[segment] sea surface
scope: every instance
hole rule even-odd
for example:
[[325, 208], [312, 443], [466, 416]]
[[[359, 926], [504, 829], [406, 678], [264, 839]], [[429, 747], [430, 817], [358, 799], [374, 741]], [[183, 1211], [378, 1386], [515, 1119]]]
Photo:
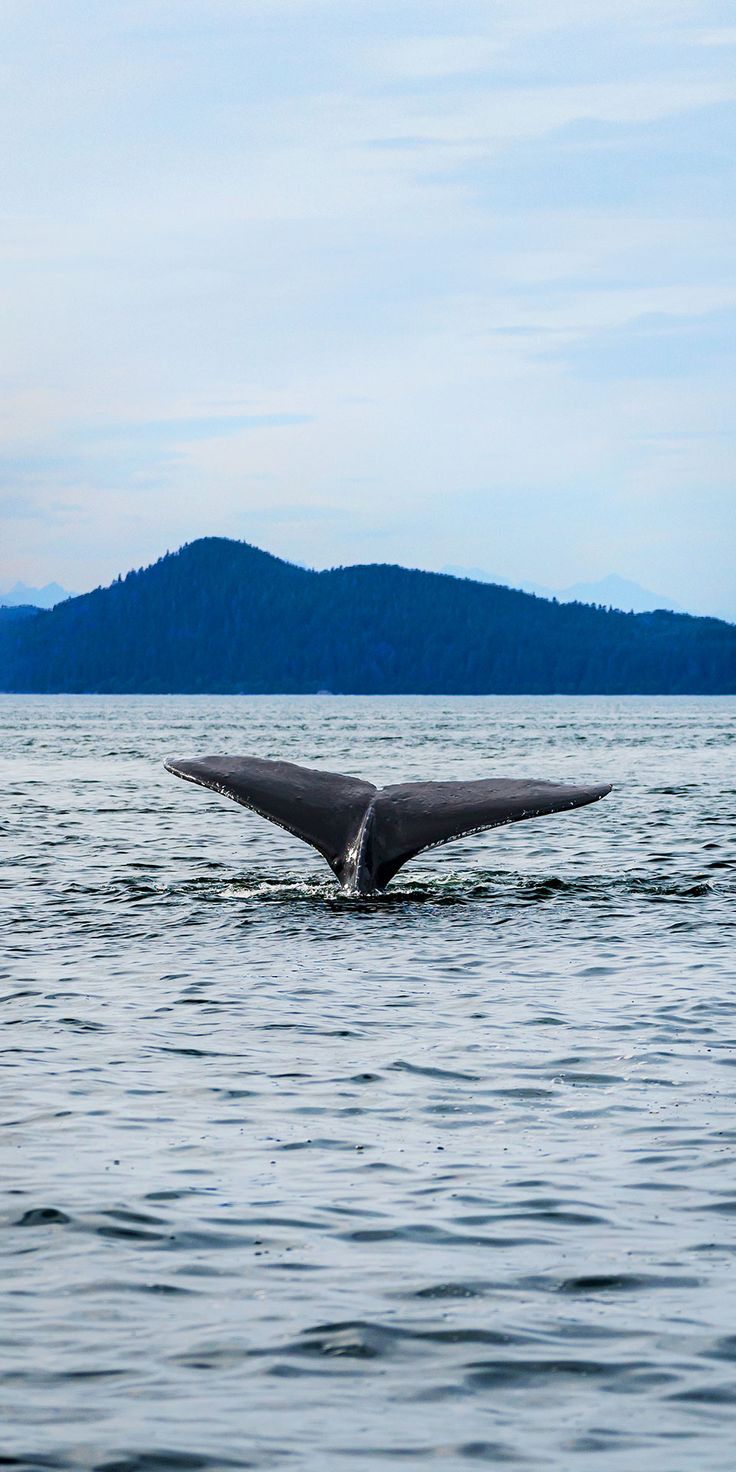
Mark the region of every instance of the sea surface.
[[[732, 1472], [736, 1463], [736, 701], [729, 699], [0, 697], [1, 977], [0, 1466], [138, 1472], [271, 1467], [313, 1472], [508, 1466], [533, 1472]], [[161, 758], [224, 751], [277, 756], [381, 781], [507, 775], [614, 782], [615, 792], [595, 806], [474, 837], [419, 856], [379, 899], [346, 899], [313, 851], [231, 802], [168, 776]]]

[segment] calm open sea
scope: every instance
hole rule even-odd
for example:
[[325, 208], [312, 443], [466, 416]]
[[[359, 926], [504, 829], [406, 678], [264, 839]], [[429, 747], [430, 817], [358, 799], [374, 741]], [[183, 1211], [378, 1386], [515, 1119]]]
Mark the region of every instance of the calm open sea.
[[[2, 1136], [0, 1466], [130, 1472], [282, 1467], [317, 1472], [510, 1466], [535, 1472], [733, 1472], [736, 1457], [736, 705], [734, 699], [2, 697]], [[420, 856], [379, 900], [346, 899], [313, 851], [228, 801], [167, 776], [161, 758], [229, 750], [320, 764], [377, 781], [508, 775], [615, 782], [615, 793], [592, 808], [499, 830]]]

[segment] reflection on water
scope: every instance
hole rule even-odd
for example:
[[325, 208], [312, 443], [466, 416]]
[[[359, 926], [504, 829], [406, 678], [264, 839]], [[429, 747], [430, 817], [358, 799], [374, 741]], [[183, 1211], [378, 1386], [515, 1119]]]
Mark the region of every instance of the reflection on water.
[[[495, 1467], [732, 1472], [736, 1400], [735, 976], [736, 802], [733, 700], [2, 697], [2, 925], [3, 1115], [1, 1461], [5, 1466], [139, 1472], [193, 1468]], [[419, 856], [379, 898], [347, 898], [312, 851], [226, 800], [166, 776], [160, 758], [230, 749], [330, 766], [376, 781], [511, 775], [615, 782], [616, 792], [597, 806], [472, 838]]]

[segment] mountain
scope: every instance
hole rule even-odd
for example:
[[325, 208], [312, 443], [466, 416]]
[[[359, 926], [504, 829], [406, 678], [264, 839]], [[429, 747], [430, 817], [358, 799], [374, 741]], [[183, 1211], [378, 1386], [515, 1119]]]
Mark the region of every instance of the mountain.
[[[662, 609], [673, 612], [682, 612], [676, 603], [665, 596], [654, 593], [635, 582], [613, 573], [595, 582], [582, 582], [560, 589], [523, 581], [514, 585], [524, 591], [561, 602], [583, 602], [627, 612], [644, 612]], [[449, 574], [483, 582], [500, 583], [504, 581], [478, 568], [465, 568], [449, 565], [442, 570]]]
[[673, 613], [682, 611], [674, 602], [663, 595], [653, 593], [635, 582], [613, 573], [595, 582], [580, 582], [557, 592], [555, 596], [561, 601], [569, 602], [576, 601], [611, 607], [622, 611], [638, 613], [664, 609]]
[[4, 593], [0, 593], [0, 606], [10, 607], [19, 605], [46, 608], [50, 608], [73, 595], [64, 590], [58, 583], [52, 582], [47, 584], [40, 588], [34, 588], [17, 581], [10, 590]]
[[541, 693], [736, 693], [736, 626], [715, 620], [661, 612], [632, 615], [574, 603], [563, 605], [504, 587], [388, 565], [362, 565], [315, 572], [283, 561], [246, 543], [204, 537], [113, 583], [25, 619], [0, 622], [0, 689], [7, 691], [146, 692]]
[[38, 607], [31, 605], [22, 604], [14, 605], [5, 605], [0, 603], [0, 622], [8, 622], [34, 615], [40, 611]]

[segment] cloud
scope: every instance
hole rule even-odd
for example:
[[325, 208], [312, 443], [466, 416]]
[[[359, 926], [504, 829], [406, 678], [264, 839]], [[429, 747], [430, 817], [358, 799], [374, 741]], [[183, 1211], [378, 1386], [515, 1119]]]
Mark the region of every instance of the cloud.
[[432, 82], [440, 79], [456, 77], [466, 78], [473, 75], [486, 73], [498, 63], [504, 47], [487, 35], [448, 36], [444, 34], [432, 36], [412, 36], [395, 42], [383, 50], [377, 59], [383, 71], [398, 78], [420, 82]]
[[[674, 10], [669, 0], [403, 0], [145, 0], [70, 0], [66, 6], [10, 0], [3, 14], [5, 71], [0, 107], [5, 149], [0, 426], [0, 479], [13, 505], [48, 515], [16, 515], [0, 550], [0, 575], [82, 587], [204, 531], [260, 536], [291, 557], [321, 565], [369, 556], [434, 564], [486, 561], [504, 575], [560, 584], [595, 578], [616, 569], [687, 604], [732, 587], [733, 542], [725, 492], [733, 477], [733, 442], [725, 437], [736, 374], [729, 341], [736, 298], [732, 151], [736, 90], [723, 8], [716, 0]], [[52, 521], [68, 505], [73, 528], [62, 549]], [[692, 525], [687, 498], [706, 512]]]
[[9, 521], [18, 521], [39, 522], [48, 527], [56, 527], [70, 524], [76, 521], [82, 509], [79, 505], [51, 500], [41, 504], [28, 495], [0, 495], [0, 518]]
[[550, 352], [549, 356], [563, 361], [579, 376], [589, 380], [618, 378], [622, 380], [688, 378], [702, 381], [712, 374], [733, 376], [736, 369], [736, 308], [692, 317], [679, 316], [662, 313], [648, 313], [626, 324], [591, 333], [578, 342]]
[[723, 27], [705, 32], [696, 37], [697, 44], [707, 47], [729, 47], [736, 46], [736, 26]]
[[565, 123], [540, 139], [527, 140], [501, 154], [489, 152], [482, 160], [475, 158], [457, 165], [445, 160], [446, 176], [463, 185], [495, 211], [523, 211], [531, 220], [542, 211], [607, 210], [610, 215], [623, 210], [645, 211], [648, 216], [670, 218], [678, 210], [687, 217], [711, 215], [717, 221], [722, 213], [724, 182], [736, 173], [730, 139], [736, 130], [736, 102], [728, 100], [688, 109], [665, 117], [613, 121], [589, 116]]
[[310, 422], [312, 416], [298, 413], [281, 412], [277, 413], [197, 416], [158, 420], [121, 422], [117, 424], [103, 424], [80, 430], [80, 438], [88, 443], [118, 443], [149, 444], [153, 447], [184, 445], [201, 440], [219, 439], [252, 430], [264, 430], [302, 425]]

